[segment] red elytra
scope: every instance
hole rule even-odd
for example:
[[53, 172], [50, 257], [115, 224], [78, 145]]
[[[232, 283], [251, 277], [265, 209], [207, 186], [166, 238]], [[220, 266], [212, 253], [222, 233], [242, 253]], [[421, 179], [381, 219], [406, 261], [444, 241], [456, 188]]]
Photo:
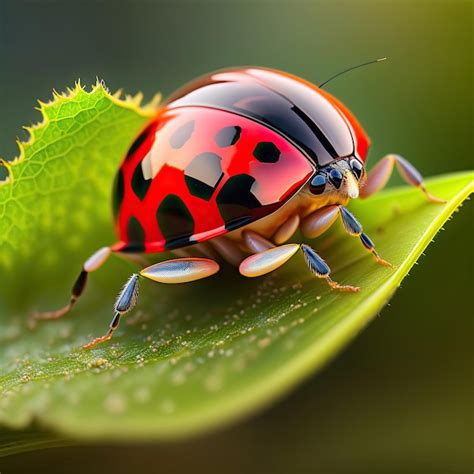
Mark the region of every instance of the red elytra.
[[354, 156], [364, 163], [369, 143], [367, 135], [350, 111], [330, 94], [299, 78], [282, 72], [257, 68], [216, 71], [193, 82], [174, 94], [134, 142], [119, 170], [114, 183], [114, 209], [119, 242], [113, 247], [113, 251], [132, 252], [157, 252], [177, 248], [204, 241], [238, 228], [272, 213], [294, 196], [322, 166], [344, 157]]

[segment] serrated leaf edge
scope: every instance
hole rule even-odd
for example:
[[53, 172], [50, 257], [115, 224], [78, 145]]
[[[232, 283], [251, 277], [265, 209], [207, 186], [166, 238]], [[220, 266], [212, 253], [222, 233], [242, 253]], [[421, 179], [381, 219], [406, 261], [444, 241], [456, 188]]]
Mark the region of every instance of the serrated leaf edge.
[[11, 160], [6, 160], [0, 157], [0, 165], [6, 168], [8, 176], [0, 182], [0, 186], [11, 185], [14, 180], [12, 168], [25, 160], [25, 150], [35, 142], [36, 136], [36, 131], [47, 126], [49, 122], [48, 110], [59, 105], [64, 102], [76, 98], [80, 93], [93, 94], [100, 92], [113, 103], [121, 107], [134, 111], [138, 114], [145, 117], [152, 117], [158, 110], [161, 100], [161, 93], [156, 93], [149, 102], [142, 104], [143, 100], [143, 93], [139, 92], [134, 95], [126, 94], [122, 97], [123, 92], [121, 88], [112, 94], [107, 87], [104, 81], [97, 78], [96, 82], [88, 92], [79, 79], [77, 80], [73, 88], [67, 87], [66, 92], [61, 93], [53, 89], [52, 92], [52, 99], [46, 102], [38, 100], [39, 107], [34, 107], [41, 113], [41, 120], [34, 124], [22, 127], [30, 136], [25, 140], [20, 140], [17, 136], [16, 141], [19, 151], [17, 155]]

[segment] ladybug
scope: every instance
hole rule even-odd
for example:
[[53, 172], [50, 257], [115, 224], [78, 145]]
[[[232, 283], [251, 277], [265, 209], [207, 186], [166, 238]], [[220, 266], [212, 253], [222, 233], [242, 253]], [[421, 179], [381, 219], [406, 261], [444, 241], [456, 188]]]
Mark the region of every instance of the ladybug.
[[221, 261], [236, 265], [243, 276], [256, 277], [274, 271], [301, 249], [309, 271], [336, 290], [355, 292], [360, 288], [339, 284], [332, 280], [330, 266], [307, 244], [287, 243], [298, 228], [309, 239], [320, 236], [340, 217], [348, 234], [357, 237], [380, 265], [391, 265], [379, 256], [372, 241], [356, 218], [346, 207], [350, 199], [365, 198], [380, 190], [386, 183], [395, 165], [408, 183], [421, 189], [430, 201], [443, 202], [425, 190], [420, 173], [405, 159], [395, 154], [386, 155], [368, 174], [364, 166], [370, 142], [366, 133], [352, 113], [337, 99], [321, 88], [291, 74], [264, 68], [250, 67], [216, 71], [185, 85], [166, 100], [161, 108], [132, 144], [117, 173], [113, 187], [113, 209], [118, 240], [116, 244], [101, 248], [86, 261], [73, 287], [69, 303], [57, 311], [37, 313], [36, 319], [58, 319], [71, 310], [84, 290], [89, 273], [98, 269], [112, 253], [129, 254], [171, 252], [178, 257], [149, 266], [131, 276], [117, 298], [108, 333], [83, 346], [88, 349], [111, 338], [123, 315], [132, 309], [137, 299], [139, 278], [145, 278], [162, 283], [184, 283], [208, 277], [218, 272]]

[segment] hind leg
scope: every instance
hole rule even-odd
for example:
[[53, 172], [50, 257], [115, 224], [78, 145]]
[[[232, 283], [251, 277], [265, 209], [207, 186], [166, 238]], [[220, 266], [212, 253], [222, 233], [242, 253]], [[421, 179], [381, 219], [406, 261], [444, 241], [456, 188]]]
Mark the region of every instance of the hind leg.
[[114, 331], [118, 328], [121, 317], [130, 311], [135, 306], [138, 295], [138, 285], [140, 276], [158, 282], [172, 284], [190, 282], [208, 277], [216, 273], [219, 269], [219, 265], [214, 260], [203, 258], [178, 258], [158, 263], [145, 268], [138, 273], [132, 275], [124, 286], [117, 298], [114, 308], [114, 315], [107, 331], [104, 336], [96, 338], [84, 346], [84, 349], [89, 349], [100, 343], [111, 339]]
[[74, 306], [86, 287], [89, 273], [90, 273], [98, 269], [105, 263], [112, 252], [111, 247], [103, 247], [97, 251], [90, 257], [86, 261], [83, 265], [82, 269], [77, 278], [72, 288], [69, 302], [63, 307], [53, 311], [36, 312], [32, 314], [32, 318], [39, 320], [51, 320], [58, 319], [67, 314]]
[[365, 186], [360, 189], [360, 198], [364, 199], [377, 192], [385, 186], [391, 175], [395, 166], [397, 167], [400, 174], [407, 183], [420, 189], [425, 195], [429, 201], [437, 203], [443, 203], [447, 201], [440, 199], [428, 192], [424, 185], [422, 176], [416, 168], [408, 161], [399, 155], [389, 154], [381, 159], [368, 174], [367, 180]]

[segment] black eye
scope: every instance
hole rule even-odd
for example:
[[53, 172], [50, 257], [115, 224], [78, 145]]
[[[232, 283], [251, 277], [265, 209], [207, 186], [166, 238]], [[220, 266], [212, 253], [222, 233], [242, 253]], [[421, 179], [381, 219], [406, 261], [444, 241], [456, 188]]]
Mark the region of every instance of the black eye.
[[320, 194], [324, 191], [326, 184], [326, 178], [323, 174], [319, 174], [312, 178], [310, 182], [310, 191], [314, 194]]
[[338, 189], [342, 183], [343, 177], [342, 173], [338, 170], [334, 169], [332, 169], [329, 174], [329, 178], [332, 184]]
[[358, 179], [360, 179], [361, 175], [362, 175], [363, 167], [359, 160], [355, 159], [353, 159], [350, 161], [350, 165], [351, 167], [353, 172], [357, 178]]

